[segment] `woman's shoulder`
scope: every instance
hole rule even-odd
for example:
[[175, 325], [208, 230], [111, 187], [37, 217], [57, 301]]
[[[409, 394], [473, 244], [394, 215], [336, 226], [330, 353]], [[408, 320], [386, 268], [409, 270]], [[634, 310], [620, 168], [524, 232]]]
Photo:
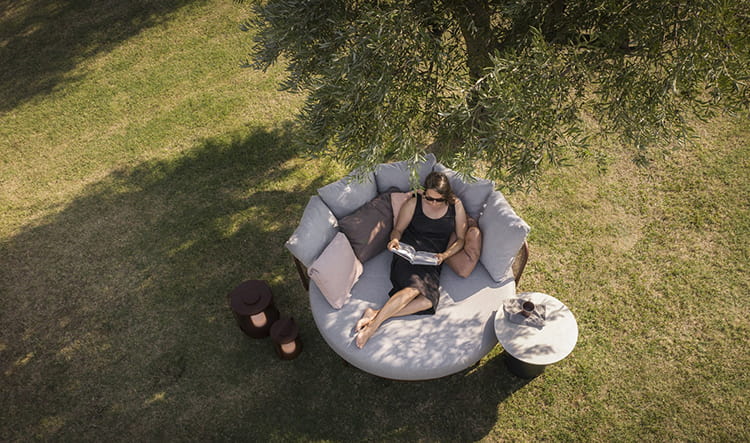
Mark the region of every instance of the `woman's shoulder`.
[[405, 202], [403, 204], [402, 208], [406, 208], [410, 210], [415, 210], [413, 209], [417, 207], [418, 196], [413, 194], [413, 195], [409, 196]]
[[409, 195], [405, 201], [405, 204], [409, 204], [414, 205], [418, 201], [420, 196], [418, 194], [414, 193], [410, 195]]
[[459, 197], [455, 196], [455, 199], [453, 203], [454, 213], [457, 215], [462, 214], [466, 214], [466, 212], [463, 203], [460, 199]]

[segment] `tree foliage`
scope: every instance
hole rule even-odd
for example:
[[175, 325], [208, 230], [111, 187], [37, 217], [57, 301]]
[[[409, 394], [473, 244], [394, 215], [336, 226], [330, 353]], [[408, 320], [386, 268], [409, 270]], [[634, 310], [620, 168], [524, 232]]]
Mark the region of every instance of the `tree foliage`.
[[466, 173], [481, 161], [489, 177], [511, 186], [528, 183], [547, 166], [558, 164], [570, 155], [587, 153], [584, 120], [593, 120], [603, 133], [616, 135], [636, 152], [654, 144], [671, 140], [690, 129], [685, 120], [693, 114], [703, 118], [716, 110], [741, 110], [748, 106], [750, 3], [744, 0], [518, 0], [514, 1], [464, 0], [360, 1], [355, 0], [269, 0], [255, 3], [247, 28], [254, 30], [253, 66], [263, 69], [282, 59], [289, 70], [283, 88], [309, 94], [300, 116], [303, 138], [315, 153], [329, 155], [351, 167], [367, 168], [390, 158], [418, 158], [427, 149], [436, 149], [443, 161]]

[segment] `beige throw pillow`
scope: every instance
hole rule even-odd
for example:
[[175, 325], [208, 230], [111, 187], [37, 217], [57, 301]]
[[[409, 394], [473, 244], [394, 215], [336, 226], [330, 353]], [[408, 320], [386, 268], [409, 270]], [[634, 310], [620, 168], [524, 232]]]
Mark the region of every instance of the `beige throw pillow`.
[[308, 274], [333, 308], [341, 309], [351, 296], [351, 290], [363, 272], [363, 265], [357, 258], [346, 236], [339, 232], [308, 270]]
[[391, 202], [393, 213], [393, 222], [395, 227], [401, 208], [405, 202], [415, 194], [412, 192], [391, 192]]

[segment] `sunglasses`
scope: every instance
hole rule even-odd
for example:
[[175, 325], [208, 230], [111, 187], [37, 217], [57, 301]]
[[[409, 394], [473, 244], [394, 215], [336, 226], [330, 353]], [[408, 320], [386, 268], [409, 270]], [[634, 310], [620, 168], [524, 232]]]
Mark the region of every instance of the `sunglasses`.
[[426, 195], [424, 195], [425, 200], [432, 202], [439, 202], [441, 203], [446, 201], [446, 199], [444, 198], [433, 198]]

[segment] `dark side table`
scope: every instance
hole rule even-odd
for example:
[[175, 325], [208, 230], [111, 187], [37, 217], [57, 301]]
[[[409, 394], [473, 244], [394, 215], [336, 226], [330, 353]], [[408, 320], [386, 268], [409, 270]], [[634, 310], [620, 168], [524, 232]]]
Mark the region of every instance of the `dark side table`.
[[251, 337], [256, 338], [261, 338], [268, 337], [272, 324], [281, 317], [278, 310], [274, 305], [272, 293], [270, 288], [265, 281], [259, 280], [249, 280], [242, 283], [233, 290], [228, 296], [228, 302], [233, 312], [238, 325], [242, 331]]

